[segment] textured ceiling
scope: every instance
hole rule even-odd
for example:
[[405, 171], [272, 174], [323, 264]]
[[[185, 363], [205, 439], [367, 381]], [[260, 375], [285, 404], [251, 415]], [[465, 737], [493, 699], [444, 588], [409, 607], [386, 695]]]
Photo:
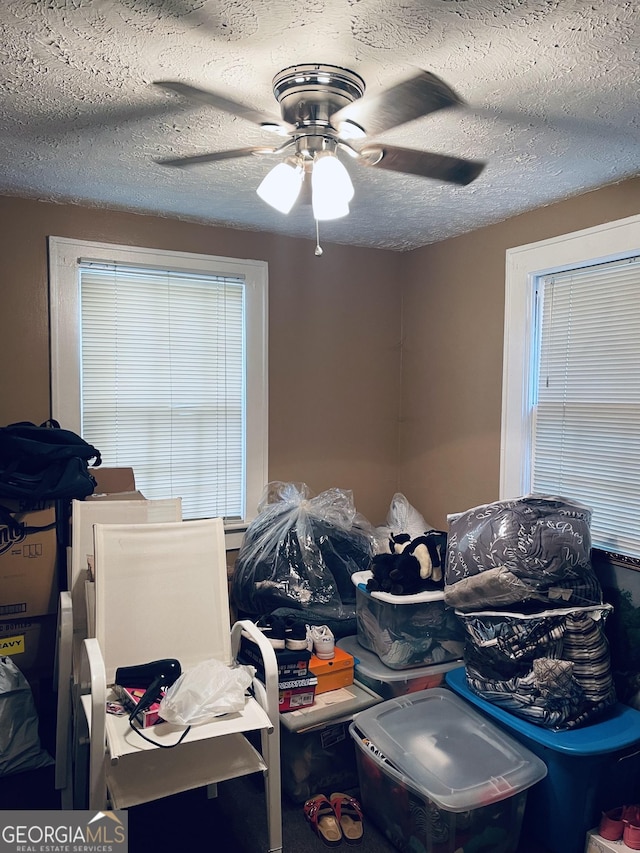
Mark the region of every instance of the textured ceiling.
[[274, 162], [261, 156], [178, 169], [158, 165], [154, 159], [273, 143], [273, 135], [251, 123], [208, 106], [194, 106], [151, 85], [153, 80], [178, 80], [215, 91], [265, 113], [279, 114], [270, 81], [279, 70], [298, 63], [329, 63], [352, 69], [364, 78], [370, 96], [423, 69], [440, 76], [466, 101], [466, 106], [437, 112], [386, 132], [380, 139], [387, 143], [487, 161], [487, 167], [476, 181], [465, 187], [353, 165], [351, 172], [356, 191], [348, 218], [321, 224], [321, 240], [406, 251], [640, 173], [639, 79], [640, 57], [640, 8], [634, 0], [249, 0], [2, 0], [0, 11], [0, 142], [3, 151], [0, 193], [160, 214], [213, 224], [313, 238], [316, 234], [309, 206], [302, 206], [286, 217], [262, 203], [254, 190]]

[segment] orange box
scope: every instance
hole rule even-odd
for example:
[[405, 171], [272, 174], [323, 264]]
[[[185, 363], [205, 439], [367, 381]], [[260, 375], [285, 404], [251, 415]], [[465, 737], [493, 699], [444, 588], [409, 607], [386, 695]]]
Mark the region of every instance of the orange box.
[[316, 695], [351, 685], [354, 680], [354, 657], [336, 645], [334, 657], [325, 661], [312, 654], [308, 669], [317, 677]]

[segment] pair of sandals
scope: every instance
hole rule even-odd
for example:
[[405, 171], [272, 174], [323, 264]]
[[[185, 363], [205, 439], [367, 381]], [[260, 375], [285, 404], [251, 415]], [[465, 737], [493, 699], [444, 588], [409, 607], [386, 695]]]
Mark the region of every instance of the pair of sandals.
[[602, 813], [599, 829], [599, 833], [603, 839], [613, 841], [622, 840], [627, 847], [634, 850], [640, 850], [640, 804], [622, 806]]
[[337, 792], [330, 794], [329, 799], [321, 793], [305, 801], [304, 808], [305, 817], [318, 837], [328, 846], [334, 847], [339, 845], [343, 839], [349, 844], [359, 844], [363, 837], [363, 818], [361, 806], [356, 799], [344, 793]]

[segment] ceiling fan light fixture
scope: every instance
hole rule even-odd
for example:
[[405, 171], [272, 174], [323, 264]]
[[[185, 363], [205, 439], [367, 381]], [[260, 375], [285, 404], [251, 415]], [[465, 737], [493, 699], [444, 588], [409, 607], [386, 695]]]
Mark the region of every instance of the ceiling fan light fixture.
[[315, 155], [311, 177], [312, 191], [312, 203], [314, 218], [319, 221], [340, 218], [349, 213], [349, 203], [354, 195], [354, 188], [348, 172], [345, 167], [332, 151], [322, 151]]
[[256, 191], [260, 198], [275, 209], [285, 214], [289, 213], [300, 193], [304, 177], [304, 171], [295, 159], [289, 159], [276, 165], [264, 178]]
[[326, 221], [341, 218], [349, 214], [349, 205], [346, 200], [314, 192], [312, 196], [312, 204], [313, 216], [316, 221]]
[[366, 132], [362, 127], [352, 120], [346, 119], [338, 124], [338, 131], [341, 138], [349, 140], [364, 139], [366, 136]]
[[289, 134], [287, 127], [281, 124], [274, 122], [262, 122], [260, 126], [265, 130], [276, 134], [283, 137], [287, 137]]

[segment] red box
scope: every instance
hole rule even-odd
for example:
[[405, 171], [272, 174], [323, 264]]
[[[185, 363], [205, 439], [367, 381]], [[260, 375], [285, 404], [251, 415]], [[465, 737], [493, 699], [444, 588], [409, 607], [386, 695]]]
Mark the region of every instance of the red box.
[[318, 680], [315, 676], [308, 676], [304, 678], [287, 680], [279, 682], [279, 712], [291, 711], [313, 704], [315, 697], [315, 693]]

